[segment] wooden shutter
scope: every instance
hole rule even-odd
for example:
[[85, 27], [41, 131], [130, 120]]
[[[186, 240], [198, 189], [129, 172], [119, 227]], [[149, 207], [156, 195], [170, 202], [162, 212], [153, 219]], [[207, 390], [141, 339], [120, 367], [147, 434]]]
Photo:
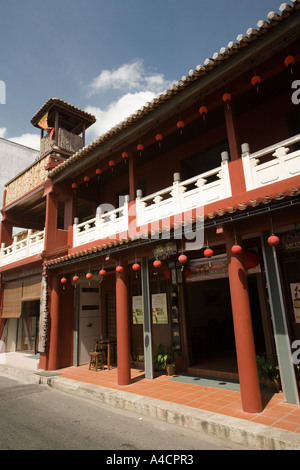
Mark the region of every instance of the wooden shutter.
[[4, 285], [3, 297], [3, 301], [2, 318], [19, 318], [21, 314], [22, 292], [22, 283], [21, 279], [16, 281], [12, 281]]
[[37, 276], [33, 276], [26, 278], [23, 279], [23, 284], [22, 301], [38, 300], [41, 296], [41, 276], [39, 275]]

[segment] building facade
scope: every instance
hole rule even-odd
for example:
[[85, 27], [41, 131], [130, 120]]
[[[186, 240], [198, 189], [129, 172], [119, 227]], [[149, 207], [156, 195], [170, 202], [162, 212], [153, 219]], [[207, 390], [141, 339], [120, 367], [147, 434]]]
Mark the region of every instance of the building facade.
[[[40, 368], [50, 370], [87, 363], [96, 340], [103, 338], [115, 340], [119, 384], [129, 384], [132, 362], [142, 361], [146, 377], [153, 378], [153, 357], [161, 345], [174, 347], [177, 353], [176, 366], [178, 370], [230, 374], [232, 364], [236, 364], [244, 411], [255, 412], [262, 410], [256, 355], [278, 358], [282, 388], [287, 402], [299, 403], [293, 348], [300, 339], [300, 234], [299, 230], [300, 184], [299, 82], [300, 72], [299, 2], [295, 0], [292, 6], [283, 3], [278, 14], [271, 12], [268, 18], [208, 59], [139, 111], [87, 146], [84, 141], [85, 130], [96, 121], [94, 117], [58, 99], [50, 99], [31, 120], [33, 126], [42, 127], [40, 160], [32, 168], [8, 184], [2, 212], [5, 216], [1, 224], [1, 318], [0, 333], [8, 348], [29, 348], [40, 353]], [[12, 228], [21, 225], [29, 229], [23, 240], [12, 239]]]

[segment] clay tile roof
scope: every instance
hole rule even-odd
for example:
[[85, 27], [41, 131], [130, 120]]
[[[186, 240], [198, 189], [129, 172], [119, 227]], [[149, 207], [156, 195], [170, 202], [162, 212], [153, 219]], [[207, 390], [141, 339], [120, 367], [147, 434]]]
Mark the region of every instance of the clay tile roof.
[[58, 98], [50, 98], [39, 110], [31, 119], [31, 125], [36, 126], [37, 124], [47, 111], [53, 107], [58, 106], [77, 115], [78, 117], [82, 118], [91, 125], [96, 121], [96, 117], [93, 115], [62, 100]]

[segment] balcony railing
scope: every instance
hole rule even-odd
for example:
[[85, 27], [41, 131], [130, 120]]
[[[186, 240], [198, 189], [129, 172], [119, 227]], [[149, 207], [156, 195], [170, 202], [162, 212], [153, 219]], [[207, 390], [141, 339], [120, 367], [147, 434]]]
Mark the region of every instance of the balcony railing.
[[100, 206], [97, 210], [96, 217], [94, 218], [79, 224], [76, 218], [73, 227], [73, 247], [78, 246], [100, 239], [104, 239], [128, 230], [128, 199], [127, 197], [123, 207], [107, 212], [102, 213], [104, 208]]
[[17, 237], [14, 237], [13, 244], [7, 247], [3, 244], [1, 245], [0, 256], [0, 265], [3, 266], [17, 261], [22, 260], [31, 256], [42, 253], [44, 249], [44, 244], [45, 232], [43, 231], [33, 233], [29, 230], [26, 238], [19, 241]]
[[[179, 174], [175, 172], [173, 185], [159, 191], [143, 198], [140, 192], [137, 192], [136, 207], [136, 223], [137, 227], [179, 214], [191, 211], [193, 209], [202, 208], [207, 204], [232, 196], [228, 167], [228, 155], [226, 151], [222, 155], [222, 161], [221, 166], [197, 176], [181, 182]], [[124, 207], [104, 213], [101, 212], [101, 206], [97, 210], [96, 217], [79, 224], [76, 219], [73, 227], [73, 247], [80, 246], [100, 239], [111, 238], [118, 234], [129, 231], [128, 210], [128, 201], [126, 200]]]
[[[243, 144], [242, 149], [243, 153], [242, 157], [246, 186], [247, 191], [280, 181], [300, 174], [300, 150], [290, 152], [290, 146], [300, 141], [300, 133], [290, 138], [251, 154], [248, 144]], [[263, 159], [267, 159], [267, 161], [262, 162]]]
[[137, 226], [141, 226], [150, 223], [182, 213], [188, 212], [194, 209], [201, 208], [208, 204], [232, 196], [228, 167], [228, 155], [226, 151], [222, 155], [222, 162], [221, 166], [184, 181], [180, 183], [180, 175], [175, 172], [173, 185], [159, 191], [143, 198], [139, 193], [136, 201], [137, 209]]

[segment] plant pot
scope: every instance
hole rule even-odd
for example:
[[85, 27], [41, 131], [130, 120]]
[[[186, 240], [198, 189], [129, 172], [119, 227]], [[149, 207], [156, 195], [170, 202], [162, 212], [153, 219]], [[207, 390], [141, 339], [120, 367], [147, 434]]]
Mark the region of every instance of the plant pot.
[[166, 374], [169, 375], [174, 375], [175, 373], [175, 365], [173, 364], [166, 364]]

